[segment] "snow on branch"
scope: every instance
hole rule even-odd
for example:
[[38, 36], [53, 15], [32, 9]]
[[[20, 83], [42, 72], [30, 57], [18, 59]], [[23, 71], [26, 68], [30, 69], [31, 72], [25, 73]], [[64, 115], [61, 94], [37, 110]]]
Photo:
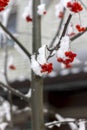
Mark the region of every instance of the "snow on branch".
[[[87, 120], [85, 119], [68, 119], [70, 120], [62, 121], [54, 121], [46, 123], [45, 122], [45, 126], [49, 128], [53, 128], [55, 126], [59, 127], [63, 124], [71, 124], [72, 130], [76, 129], [74, 130], [85, 130], [85, 123], [87, 123]], [[74, 125], [74, 126], [73, 127], [73, 125]], [[74, 129], [73, 129], [73, 128], [74, 128]]]
[[[59, 114], [54, 115], [56, 116], [57, 120], [51, 122], [45, 123], [45, 125], [46, 127], [50, 128], [50, 129], [53, 128], [54, 126], [60, 127], [61, 125], [63, 125], [63, 124], [68, 124], [71, 129], [71, 130], [87, 130], [85, 129], [85, 125], [87, 123], [87, 120], [86, 119], [73, 119], [73, 118], [64, 118], [60, 115]], [[58, 121], [57, 121], [58, 120]]]
[[0, 82], [0, 87], [5, 88], [8, 90], [12, 92], [12, 94], [14, 94], [19, 97], [26, 101], [27, 102], [29, 102], [29, 98], [19, 91], [13, 88], [8, 85], [3, 84], [5, 83]]

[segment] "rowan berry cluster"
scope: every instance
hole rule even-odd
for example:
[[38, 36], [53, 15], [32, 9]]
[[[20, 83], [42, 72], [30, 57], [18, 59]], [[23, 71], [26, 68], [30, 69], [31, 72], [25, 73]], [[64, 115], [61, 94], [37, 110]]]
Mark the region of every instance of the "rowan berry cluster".
[[45, 72], [49, 73], [52, 72], [53, 68], [53, 67], [52, 63], [47, 63], [49, 64], [44, 63], [46, 64], [41, 65], [41, 73]]
[[85, 27], [81, 27], [81, 26], [77, 24], [76, 27], [76, 29], [80, 32], [82, 32], [86, 30], [86, 28]]
[[71, 64], [69, 64], [73, 62], [75, 57], [76, 57], [76, 54], [71, 51], [68, 51], [66, 52], [65, 53], [66, 58], [65, 59], [61, 58], [58, 58], [57, 61], [64, 64], [65, 66], [65, 68], [70, 68], [71, 66]]
[[9, 0], [0, 0], [0, 11], [3, 11], [8, 4]]
[[68, 1], [67, 6], [72, 12], [77, 13], [83, 10], [83, 9], [80, 3], [76, 2], [69, 2]]

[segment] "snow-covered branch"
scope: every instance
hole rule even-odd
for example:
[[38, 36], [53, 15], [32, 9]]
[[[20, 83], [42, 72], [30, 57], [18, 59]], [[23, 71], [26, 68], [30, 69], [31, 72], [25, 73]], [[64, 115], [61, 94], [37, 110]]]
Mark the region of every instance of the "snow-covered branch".
[[10, 91], [13, 92], [11, 93], [21, 98], [27, 102], [29, 102], [29, 98], [24, 95], [24, 94], [17, 90], [9, 86], [4, 84], [5, 83], [0, 82], [0, 87], [5, 88]]
[[[64, 118], [64, 117], [62, 117], [61, 115], [57, 114], [55, 116], [56, 116], [57, 120], [51, 122], [45, 123], [45, 126], [49, 128], [53, 128], [54, 126], [61, 127], [61, 125], [66, 124], [69, 125], [69, 126], [71, 130], [85, 130], [85, 125], [87, 123], [87, 120], [86, 119], [73, 119], [73, 118]], [[57, 121], [58, 120], [58, 121]]]

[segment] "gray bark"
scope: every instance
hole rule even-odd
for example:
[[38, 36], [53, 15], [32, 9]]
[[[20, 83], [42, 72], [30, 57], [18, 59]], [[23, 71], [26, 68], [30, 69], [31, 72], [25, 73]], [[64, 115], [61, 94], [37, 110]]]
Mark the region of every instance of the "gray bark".
[[[44, 130], [44, 125], [43, 110], [43, 81], [41, 77], [37, 76], [32, 73], [32, 80], [31, 84], [32, 92], [31, 102], [32, 112], [32, 130]], [[32, 52], [34, 52], [32, 53], [37, 52], [38, 49], [41, 45], [41, 19], [39, 15], [38, 17], [37, 11], [37, 7], [40, 3], [40, 0], [33, 0], [33, 40], [32, 45], [33, 43], [32, 48]]]

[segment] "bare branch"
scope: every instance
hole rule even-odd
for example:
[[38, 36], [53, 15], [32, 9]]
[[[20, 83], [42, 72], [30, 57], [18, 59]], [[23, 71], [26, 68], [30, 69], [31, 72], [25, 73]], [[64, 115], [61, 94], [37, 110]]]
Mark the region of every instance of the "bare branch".
[[48, 48], [48, 49], [50, 52], [49, 56], [48, 56], [47, 60], [52, 57], [52, 54], [54, 50], [58, 50], [58, 49], [60, 46], [61, 41], [62, 37], [64, 37], [66, 33], [68, 26], [72, 17], [72, 15], [70, 13], [64, 26], [64, 27], [63, 31], [57, 45], [53, 48], [51, 49]]
[[27, 50], [26, 48], [25, 50], [25, 47], [12, 35], [2, 23], [0, 21], [0, 27], [4, 30], [6, 34], [12, 38], [16, 43], [24, 52], [28, 57], [30, 59], [31, 59], [31, 55]]
[[[64, 16], [63, 17], [60, 21], [58, 29], [56, 33], [51, 42], [49, 46], [51, 49], [52, 46], [59, 34], [64, 20]], [[65, 7], [63, 13], [64, 11], [64, 15], [65, 15], [65, 10], [66, 12]]]
[[64, 37], [66, 33], [66, 29], [67, 30], [69, 24], [72, 17], [72, 16], [73, 15], [69, 14], [68, 18], [64, 26], [64, 28], [59, 41], [57, 45], [56, 44], [56, 49], [58, 49], [60, 45], [60, 42], [63, 36]]

